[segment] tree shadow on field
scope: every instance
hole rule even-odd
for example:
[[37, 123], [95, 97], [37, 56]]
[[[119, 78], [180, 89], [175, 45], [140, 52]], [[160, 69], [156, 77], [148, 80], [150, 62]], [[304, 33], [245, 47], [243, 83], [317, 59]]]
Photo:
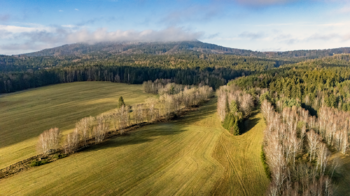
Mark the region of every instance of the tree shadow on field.
[[[117, 105], [117, 101], [111, 101], [115, 94], [115, 91], [111, 91], [103, 90], [103, 86], [99, 86], [96, 81], [92, 89], [87, 85], [82, 89], [80, 89], [72, 83], [61, 85], [62, 84], [53, 85], [11, 93], [7, 95], [2, 95], [0, 101], [0, 108], [4, 109], [4, 114], [10, 114], [11, 122], [4, 122], [0, 123], [0, 135], [7, 135], [6, 140], [5, 137], [0, 137], [0, 148], [4, 148], [30, 139], [36, 138], [45, 131], [53, 127], [59, 127], [62, 131], [74, 128], [76, 122], [85, 117], [92, 116], [97, 116], [109, 110], [116, 109]], [[123, 85], [122, 91], [126, 90], [122, 94], [125, 100], [126, 104], [131, 104], [130, 102], [137, 99], [131, 96], [139, 90], [129, 90], [128, 87]], [[44, 105], [48, 107], [43, 110], [39, 108], [35, 110], [30, 106], [34, 103], [37, 105]], [[64, 98], [65, 102], [59, 100], [67, 94], [72, 92], [74, 92], [77, 96], [72, 96], [68, 99]], [[17, 113], [10, 112], [16, 110], [20, 113], [32, 112], [37, 113], [33, 115], [17, 115]], [[11, 94], [17, 94], [22, 96], [12, 101], [6, 96], [11, 96]], [[56, 92], [49, 94], [51, 88], [55, 89], [57, 87]], [[47, 112], [48, 115], [36, 115], [43, 112]], [[26, 92], [31, 90], [32, 94], [20, 94]], [[99, 96], [92, 96], [92, 98], [85, 98], [97, 93]], [[104, 85], [103, 82], [97, 82], [101, 85]], [[37, 99], [43, 99], [40, 101], [33, 101]], [[38, 95], [32, 92], [38, 92]], [[42, 94], [45, 98], [41, 98]], [[53, 112], [48, 112], [46, 111], [55, 111]]]
[[335, 190], [334, 195], [348, 195], [348, 194], [350, 191], [349, 182], [350, 184], [350, 171], [350, 157], [342, 155], [340, 155], [340, 153], [334, 157], [339, 158], [340, 163], [338, 167], [335, 171], [332, 177], [333, 184], [335, 185]]
[[114, 148], [122, 146], [133, 145], [150, 142], [160, 137], [162, 137], [180, 134], [188, 130], [181, 128], [182, 124], [186, 123], [194, 123], [201, 120], [206, 117], [216, 112], [216, 98], [212, 98], [209, 102], [205, 103], [198, 108], [198, 110], [189, 112], [182, 116], [168, 122], [152, 124], [153, 125], [147, 125], [143, 127], [127, 133], [125, 135], [112, 138], [109, 139], [100, 144], [89, 147], [84, 152], [100, 150], [108, 148]]
[[[56, 105], [50, 106], [46, 109], [56, 112], [51, 113], [47, 113], [47, 116], [43, 117], [44, 116], [32, 115], [23, 116], [20, 118], [15, 118], [15, 116], [10, 116], [17, 120], [9, 123], [5, 122], [0, 123], [0, 135], [7, 134], [9, 139], [5, 140], [0, 137], [0, 148], [4, 148], [33, 138], [37, 138], [40, 134], [49, 129], [53, 127], [59, 127], [62, 131], [67, 130], [74, 128], [76, 122], [85, 117], [90, 116], [97, 116], [102, 113], [115, 108], [114, 104], [109, 102], [105, 103], [98, 103], [90, 104], [88, 108], [80, 105], [75, 105], [75, 104], [59, 107]], [[29, 132], [27, 127], [30, 127]], [[31, 128], [35, 126], [35, 129]]]
[[[154, 141], [156, 139], [161, 139], [158, 137], [164, 137], [166, 136], [177, 135], [187, 130], [181, 129], [176, 129], [179, 127], [170, 125], [172, 123], [161, 123], [161, 124], [146, 126], [138, 130], [133, 131], [124, 135], [113, 138], [108, 139], [100, 144], [94, 145], [90, 147], [83, 151], [84, 152], [94, 151], [101, 150], [109, 148], [115, 148], [123, 146], [134, 145], [150, 142]], [[171, 126], [173, 127], [168, 127]]]
[[212, 98], [210, 101], [200, 106], [197, 111], [190, 112], [185, 115], [180, 117], [173, 121], [173, 122], [180, 123], [194, 123], [198, 121], [202, 120], [207, 117], [215, 113], [217, 108], [216, 103], [217, 99], [216, 98]]
[[249, 118], [243, 121], [238, 124], [240, 132], [240, 135], [242, 135], [249, 131], [259, 122], [260, 118], [257, 117], [258, 111], [254, 111]]

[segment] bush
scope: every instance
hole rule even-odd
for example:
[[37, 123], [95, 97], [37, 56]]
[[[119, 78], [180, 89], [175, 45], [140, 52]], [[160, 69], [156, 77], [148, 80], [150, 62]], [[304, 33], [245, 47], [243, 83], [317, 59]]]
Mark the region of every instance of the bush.
[[34, 167], [42, 165], [49, 163], [48, 160], [44, 159], [46, 160], [39, 161], [35, 161], [37, 160], [32, 161], [30, 165], [32, 167]]
[[125, 106], [124, 100], [122, 96], [121, 95], [118, 101], [118, 108], [122, 108], [120, 107]]
[[282, 98], [283, 108], [287, 107], [291, 107], [295, 106], [297, 107], [301, 107], [301, 103], [297, 100], [293, 98], [289, 99], [284, 98], [283, 100]]
[[48, 163], [48, 160], [44, 160], [40, 162], [40, 165], [43, 165]]
[[271, 98], [268, 92], [267, 92], [263, 94], [262, 94], [259, 99], [260, 100], [260, 104], [265, 100], [269, 101], [270, 102], [271, 102]]
[[264, 168], [266, 176], [271, 180], [271, 172], [268, 165], [266, 161], [266, 156], [263, 149], [263, 145], [262, 147], [261, 154], [261, 158]]
[[231, 133], [234, 135], [239, 135], [240, 133], [240, 131], [238, 126], [238, 122], [236, 121], [234, 125], [230, 128]]
[[30, 166], [32, 167], [39, 166], [41, 165], [41, 161], [37, 161], [36, 160], [32, 161]]

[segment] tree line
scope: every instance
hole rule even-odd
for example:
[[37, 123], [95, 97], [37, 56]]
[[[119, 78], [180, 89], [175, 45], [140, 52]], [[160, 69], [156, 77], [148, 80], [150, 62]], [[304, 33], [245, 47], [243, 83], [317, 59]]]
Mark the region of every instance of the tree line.
[[[323, 124], [323, 119], [319, 119], [309, 116], [308, 111], [296, 106], [283, 108], [282, 112], [276, 112], [274, 106], [265, 99], [261, 105], [261, 109], [267, 124], [264, 134], [264, 139], [263, 150], [265, 154], [271, 177], [271, 182], [267, 192], [268, 195], [333, 195], [333, 189], [332, 180], [337, 164], [336, 160], [330, 161], [330, 152], [327, 145], [319, 133], [325, 130], [318, 125]], [[346, 135], [346, 140], [349, 138]]]
[[217, 91], [218, 100], [217, 107], [217, 112], [221, 122], [224, 128], [230, 131], [233, 135], [238, 135], [239, 133], [238, 123], [242, 120], [250, 115], [255, 105], [254, 103], [255, 99], [252, 95], [246, 92], [241, 90], [234, 85], [229, 86], [224, 86], [220, 87]]
[[158, 99], [154, 98], [147, 99], [145, 103], [128, 106], [121, 104], [119, 108], [110, 113], [102, 114], [96, 117], [86, 117], [77, 122], [74, 131], [66, 135], [64, 140], [62, 140], [62, 134], [58, 128], [53, 128], [43, 132], [39, 137], [37, 147], [38, 153], [49, 154], [60, 148], [63, 148], [66, 154], [73, 153], [79, 148], [86, 146], [88, 140], [94, 140], [96, 144], [103, 142], [107, 133], [113, 131], [122, 134], [127, 127], [145, 122], [155, 122], [161, 117], [168, 119], [178, 116], [181, 109], [198, 105], [212, 96], [213, 91], [211, 87], [207, 86], [183, 86], [181, 91], [175, 94], [162, 93]]
[[287, 64], [294, 63], [294, 61], [289, 61], [274, 59], [231, 55], [215, 54], [204, 54], [200, 52], [187, 52], [183, 53], [162, 55], [140, 54], [127, 54], [121, 55], [98, 53], [94, 53], [87, 55], [52, 56], [8, 56], [0, 55], [0, 72], [12, 72], [42, 69], [84, 66], [92, 66], [98, 64], [115, 67], [117, 66], [142, 67], [158, 68], [179, 69], [194, 69], [198, 68], [202, 69], [220, 67], [230, 68], [236, 70], [245, 69], [243, 70], [258, 71], [262, 71]]
[[197, 85], [201, 83], [208, 85], [215, 89], [224, 84], [229, 80], [245, 74], [249, 75], [249, 72], [242, 70], [238, 71], [230, 69], [221, 68], [210, 70], [182, 69], [167, 69], [138, 67], [108, 67], [100, 65], [89, 67], [73, 67], [61, 69], [43, 69], [35, 71], [0, 73], [0, 93], [7, 93], [54, 84], [74, 82], [77, 81], [107, 81], [132, 84], [141, 84], [145, 81], [151, 80], [153, 81], [159, 78], [171, 79], [171, 81], [179, 84], [190, 85]]

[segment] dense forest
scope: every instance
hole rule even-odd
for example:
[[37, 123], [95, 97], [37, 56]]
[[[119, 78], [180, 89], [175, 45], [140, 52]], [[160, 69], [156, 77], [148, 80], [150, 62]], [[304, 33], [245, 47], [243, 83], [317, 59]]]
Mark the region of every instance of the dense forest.
[[330, 107], [337, 108], [346, 111], [350, 111], [350, 95], [349, 82], [350, 76], [349, 61], [350, 55], [337, 55], [339, 56], [329, 57], [324, 59], [308, 61], [292, 65], [289, 65], [279, 69], [273, 69], [247, 77], [243, 77], [231, 82], [241, 87], [246, 88], [258, 87], [261, 88], [268, 88], [270, 91], [269, 100], [276, 104], [278, 100], [281, 101], [288, 105], [293, 106], [290, 104], [301, 104], [305, 107], [309, 108], [311, 107], [317, 110], [324, 105]]
[[[239, 83], [267, 88], [271, 84], [272, 90], [281, 91], [281, 84], [288, 86], [283, 89], [283, 96], [302, 99], [309, 93], [312, 102], [317, 91], [316, 86], [309, 86], [315, 77], [311, 69], [317, 70], [326, 67], [328, 73], [335, 77], [329, 77], [328, 87], [333, 86], [323, 93], [323, 97], [327, 98], [329, 105], [341, 105], [346, 111], [349, 106], [344, 105], [348, 96], [342, 91], [339, 96], [332, 97], [334, 84], [346, 79], [348, 71], [344, 73], [342, 67], [349, 65], [349, 55], [334, 55], [333, 53], [349, 52], [346, 48], [330, 50], [304, 51], [297, 51], [277, 53], [265, 53], [229, 48], [195, 41], [191, 42], [155, 43], [135, 43], [131, 44], [121, 43], [101, 43], [92, 45], [84, 44], [72, 44], [28, 54], [13, 56], [0, 55], [0, 93], [6, 93], [53, 84], [78, 81], [106, 81], [139, 84], [149, 80], [164, 79], [169, 79], [179, 84], [192, 85], [203, 83], [216, 89], [237, 77], [254, 74], [255, 76], [241, 79]], [[321, 59], [303, 61], [299, 56], [315, 58], [325, 56], [332, 56]], [[299, 78], [307, 73], [307, 78], [301, 78], [302, 81], [297, 81], [295, 77]], [[342, 71], [340, 78], [335, 76]], [[289, 78], [285, 84], [285, 78]], [[298, 70], [293, 69], [298, 66]]]
[[107, 81], [134, 84], [141, 84], [145, 81], [151, 80], [155, 80], [159, 78], [171, 79], [174, 83], [190, 85], [202, 83], [209, 85], [212, 87], [217, 88], [222, 85], [223, 85], [229, 80], [242, 75], [243, 74], [249, 74], [249, 71], [241, 70], [234, 70], [226, 68], [210, 69], [206, 70], [188, 69], [166, 69], [154, 68], [132, 67], [120, 66], [122, 67], [114, 67], [99, 65], [84, 67], [75, 67], [35, 70], [37, 71], [31, 71], [0, 74], [0, 93], [6, 93], [53, 84], [81, 81]]
[[179, 84], [183, 84], [190, 85], [202, 82], [216, 89], [220, 86], [225, 84], [230, 80], [243, 75], [249, 75], [259, 71], [263, 71], [291, 63], [290, 61], [277, 60], [251, 57], [244, 57], [228, 55], [189, 53], [190, 54], [159, 55], [129, 55], [101, 56], [101, 55], [85, 57], [66, 57], [62, 58], [52, 57], [14, 57], [4, 56], [0, 57], [0, 93], [14, 92], [20, 90], [53, 84], [78, 81], [106, 81], [127, 83], [134, 84], [142, 84], [143, 81], [154, 80], [161, 78], [166, 79], [170, 79]]
[[[340, 175], [335, 172], [338, 163], [336, 158], [331, 159], [331, 155], [337, 152], [348, 154], [349, 141], [350, 91], [350, 60], [350, 55], [343, 54], [320, 59], [310, 60], [294, 64], [287, 65], [241, 77], [231, 81], [225, 86], [220, 88], [218, 103], [218, 109], [219, 119], [222, 123], [223, 127], [229, 130], [234, 130], [237, 125], [236, 121], [244, 117], [246, 106], [253, 102], [260, 105], [267, 127], [264, 132], [264, 138], [262, 159], [266, 166], [266, 174], [272, 179], [266, 195], [332, 195], [335, 189], [334, 183]], [[244, 101], [235, 101], [240, 99]], [[235, 122], [230, 124], [226, 122]]]
[[192, 52], [192, 53], [169, 55], [148, 55], [144, 54], [132, 55], [93, 55], [78, 57], [79, 56], [53, 57], [24, 57], [0, 56], [0, 71], [6, 72], [13, 71], [24, 71], [30, 69], [35, 70], [61, 67], [82, 66], [89, 66], [98, 64], [102, 64], [106, 66], [125, 66], [136, 67], [167, 68], [171, 69], [175, 68], [186, 69], [190, 68], [197, 69], [227, 67], [234, 69], [259, 70], [260, 71], [286, 64], [292, 63], [295, 61], [289, 61], [270, 59], [251, 57], [245, 57], [230, 55], [204, 54]]

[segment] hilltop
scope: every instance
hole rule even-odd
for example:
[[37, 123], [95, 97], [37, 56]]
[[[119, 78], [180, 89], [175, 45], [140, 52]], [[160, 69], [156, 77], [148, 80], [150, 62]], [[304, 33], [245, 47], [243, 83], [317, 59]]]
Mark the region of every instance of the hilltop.
[[159, 55], [164, 54], [174, 54], [190, 52], [197, 52], [205, 54], [227, 54], [243, 56], [274, 58], [295, 58], [310, 59], [331, 56], [335, 54], [350, 53], [350, 47], [319, 50], [301, 50], [278, 52], [263, 52], [241, 49], [225, 47], [213, 44], [201, 42], [202, 41], [183, 41], [181, 42], [151, 42], [127, 43], [105, 42], [93, 44], [79, 43], [65, 45], [53, 48], [46, 49], [36, 52], [19, 55], [22, 56], [53, 56], [57, 57], [62, 56], [81, 56], [91, 54], [97, 55], [98, 54], [107, 54], [111, 55], [124, 54], [155, 54]]

